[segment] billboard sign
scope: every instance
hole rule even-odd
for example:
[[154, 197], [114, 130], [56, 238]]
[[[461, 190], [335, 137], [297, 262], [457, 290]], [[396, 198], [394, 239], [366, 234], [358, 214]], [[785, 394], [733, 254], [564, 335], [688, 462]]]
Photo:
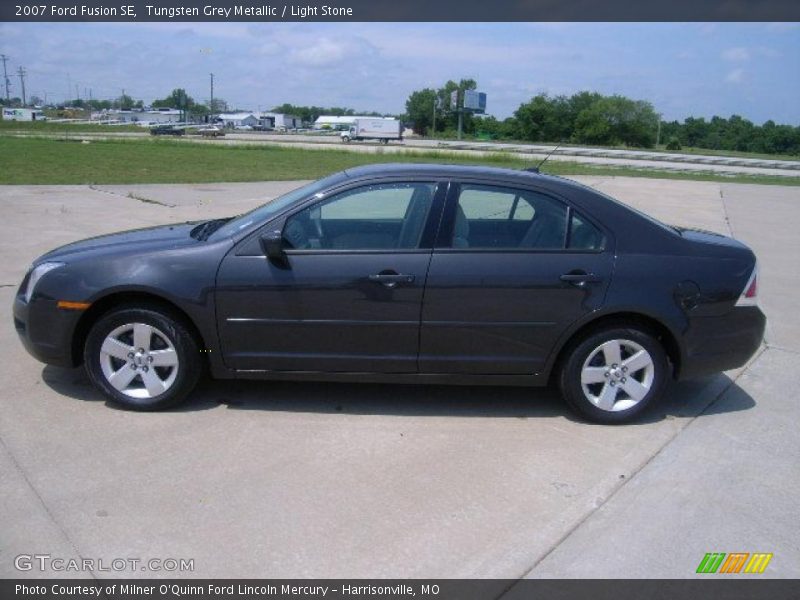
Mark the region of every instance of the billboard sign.
[[464, 102], [463, 106], [465, 110], [469, 110], [476, 113], [485, 113], [486, 107], [486, 94], [484, 93], [473, 90], [465, 90], [464, 95]]
[[458, 90], [456, 89], [451, 92], [450, 99], [450, 106], [451, 110], [456, 110], [458, 107]]

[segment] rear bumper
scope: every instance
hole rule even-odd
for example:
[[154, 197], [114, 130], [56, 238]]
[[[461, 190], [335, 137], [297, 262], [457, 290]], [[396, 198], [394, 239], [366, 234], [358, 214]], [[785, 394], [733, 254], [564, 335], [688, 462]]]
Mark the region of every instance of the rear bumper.
[[13, 308], [13, 318], [15, 329], [25, 349], [36, 359], [47, 364], [64, 367], [76, 367], [73, 357], [72, 346], [73, 337], [81, 312], [57, 309], [55, 300], [35, 298], [28, 304], [19, 293], [15, 298]]
[[677, 378], [681, 380], [741, 367], [756, 353], [762, 343], [766, 324], [766, 317], [758, 306], [750, 307], [735, 307], [727, 314], [720, 316], [692, 318], [685, 336], [685, 350], [683, 360]]

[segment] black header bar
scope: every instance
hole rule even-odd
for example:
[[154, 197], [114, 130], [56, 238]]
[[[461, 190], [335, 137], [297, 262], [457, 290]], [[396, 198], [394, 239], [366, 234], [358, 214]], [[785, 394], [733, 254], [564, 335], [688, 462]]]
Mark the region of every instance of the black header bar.
[[458, 0], [328, 0], [321, 2], [310, 0], [294, 3], [240, 0], [3, 0], [0, 4], [0, 21], [16, 22], [138, 22], [170, 21], [253, 22], [309, 21], [324, 22], [548, 22], [648, 22], [701, 22], [748, 21], [757, 22], [800, 21], [800, 1], [792, 0], [500, 0], [473, 2]]

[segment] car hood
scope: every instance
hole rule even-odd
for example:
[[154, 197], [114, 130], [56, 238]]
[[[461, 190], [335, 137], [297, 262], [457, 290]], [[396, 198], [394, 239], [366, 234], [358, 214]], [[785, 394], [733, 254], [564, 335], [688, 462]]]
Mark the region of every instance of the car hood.
[[113, 255], [126, 253], [137, 254], [154, 251], [171, 249], [201, 243], [190, 236], [190, 232], [198, 223], [194, 222], [188, 223], [183, 223], [131, 230], [90, 238], [65, 245], [55, 249], [43, 255], [35, 262], [72, 260], [90, 256], [97, 257], [102, 254]]

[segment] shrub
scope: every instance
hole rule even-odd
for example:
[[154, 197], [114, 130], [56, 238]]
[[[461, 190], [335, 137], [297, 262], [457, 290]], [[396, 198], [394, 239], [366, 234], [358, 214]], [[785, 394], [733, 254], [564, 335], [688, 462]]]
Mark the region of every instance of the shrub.
[[666, 145], [666, 149], [671, 151], [680, 150], [682, 149], [681, 143], [677, 137], [671, 137]]

